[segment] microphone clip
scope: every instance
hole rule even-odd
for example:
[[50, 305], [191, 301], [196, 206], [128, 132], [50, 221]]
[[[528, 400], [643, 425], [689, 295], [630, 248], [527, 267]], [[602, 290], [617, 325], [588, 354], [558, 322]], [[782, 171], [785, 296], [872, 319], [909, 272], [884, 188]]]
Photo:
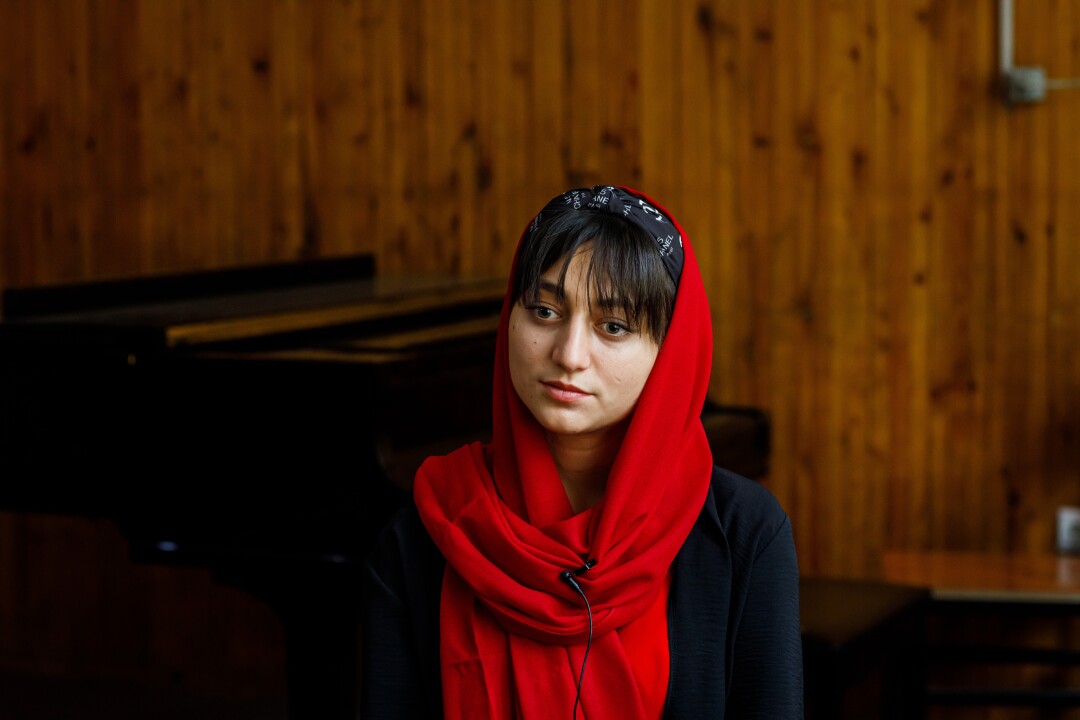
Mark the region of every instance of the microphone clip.
[[574, 578], [587, 572], [595, 566], [599, 562], [595, 559], [589, 559], [580, 567], [575, 570], [565, 570], [560, 574], [560, 578], [577, 588], [577, 584]]

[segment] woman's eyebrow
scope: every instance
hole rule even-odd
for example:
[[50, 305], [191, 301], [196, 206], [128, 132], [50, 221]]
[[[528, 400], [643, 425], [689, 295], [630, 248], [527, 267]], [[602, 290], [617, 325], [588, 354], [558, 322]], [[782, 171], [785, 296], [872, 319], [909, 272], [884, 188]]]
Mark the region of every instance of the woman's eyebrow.
[[540, 279], [538, 285], [538, 290], [548, 292], [554, 295], [559, 295], [559, 287], [557, 284], [547, 280]]
[[[596, 305], [602, 312], [627, 312], [630, 305], [628, 299], [624, 296], [620, 295], [610, 296], [601, 295], [597, 300]], [[541, 278], [538, 282], [537, 289], [537, 295], [544, 292], [550, 293], [552, 296], [559, 297], [560, 293], [558, 284]]]
[[615, 313], [630, 314], [630, 309], [629, 303], [622, 297], [603, 297], [598, 300], [597, 304], [601, 311], [605, 313]]

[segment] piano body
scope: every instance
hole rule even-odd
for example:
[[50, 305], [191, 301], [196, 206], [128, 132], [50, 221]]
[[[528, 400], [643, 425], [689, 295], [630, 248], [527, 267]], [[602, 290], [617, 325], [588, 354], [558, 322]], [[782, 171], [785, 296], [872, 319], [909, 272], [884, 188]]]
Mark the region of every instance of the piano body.
[[[405, 498], [413, 473], [423, 458], [490, 435], [490, 394], [495, 330], [506, 281], [377, 277], [371, 257], [361, 257], [58, 287], [7, 290], [0, 337], [0, 509], [108, 517], [120, 527], [138, 561], [208, 566], [218, 580], [242, 587], [271, 604], [285, 623], [290, 717], [355, 717], [359, 567], [378, 529]], [[768, 450], [768, 421], [760, 410], [709, 406], [703, 416], [718, 463], [753, 477], [764, 474]]]

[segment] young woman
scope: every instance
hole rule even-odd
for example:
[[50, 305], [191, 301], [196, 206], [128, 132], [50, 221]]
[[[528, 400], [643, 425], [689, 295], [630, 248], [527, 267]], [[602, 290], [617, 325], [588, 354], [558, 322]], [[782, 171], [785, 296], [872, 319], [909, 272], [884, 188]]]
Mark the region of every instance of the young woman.
[[711, 366], [712, 329], [702, 279], [684, 232], [657, 203], [634, 190], [609, 186], [569, 191], [549, 202], [526, 229], [519, 243], [499, 327], [493, 393], [493, 443], [468, 446], [425, 462], [415, 478], [415, 507], [400, 512], [384, 534], [367, 567], [363, 708], [368, 718], [572, 718], [601, 719], [802, 718], [802, 699], [797, 570], [789, 520], [771, 495], [757, 484], [714, 467], [700, 418]]

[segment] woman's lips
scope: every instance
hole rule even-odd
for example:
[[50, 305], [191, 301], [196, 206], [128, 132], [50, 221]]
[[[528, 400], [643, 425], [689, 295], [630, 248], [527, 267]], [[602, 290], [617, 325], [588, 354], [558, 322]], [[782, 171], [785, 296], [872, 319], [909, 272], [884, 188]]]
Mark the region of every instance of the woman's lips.
[[541, 381], [544, 388], [544, 393], [550, 398], [562, 402], [574, 402], [590, 395], [589, 393], [575, 386], [557, 381]]

